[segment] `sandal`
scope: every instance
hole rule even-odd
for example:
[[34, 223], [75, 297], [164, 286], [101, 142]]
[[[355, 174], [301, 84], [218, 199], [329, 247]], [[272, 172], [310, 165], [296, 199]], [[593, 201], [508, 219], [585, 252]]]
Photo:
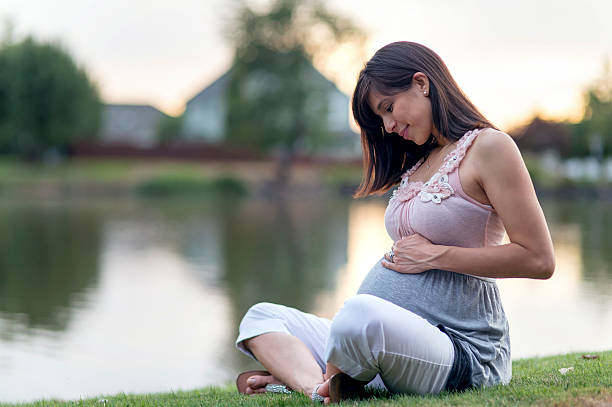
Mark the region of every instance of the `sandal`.
[[[256, 375], [263, 376], [268, 376], [272, 375], [267, 371], [259, 370], [253, 370], [251, 371], [246, 371], [238, 375], [236, 381], [236, 385], [239, 393], [246, 394], [247, 382], [249, 378]], [[292, 390], [282, 384], [272, 383], [265, 386], [266, 391], [272, 393], [292, 393]]]
[[311, 400], [314, 402], [319, 403], [323, 403], [325, 399], [325, 397], [324, 397], [318, 393], [318, 389], [320, 388], [322, 384], [318, 384], [314, 389], [311, 395]]
[[343, 400], [352, 399], [361, 399], [365, 398], [365, 386], [367, 382], [360, 381], [353, 378], [345, 373], [339, 373], [331, 377], [329, 385], [329, 392], [331, 403], [338, 403]]

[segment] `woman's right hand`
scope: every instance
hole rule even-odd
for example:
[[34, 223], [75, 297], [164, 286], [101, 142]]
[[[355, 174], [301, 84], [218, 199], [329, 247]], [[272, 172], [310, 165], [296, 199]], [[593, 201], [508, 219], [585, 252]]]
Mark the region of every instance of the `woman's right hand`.
[[435, 262], [447, 249], [446, 246], [434, 245], [428, 239], [416, 233], [405, 237], [395, 242], [391, 252], [386, 253], [381, 263], [383, 267], [405, 274], [417, 274], [432, 269], [437, 268]]

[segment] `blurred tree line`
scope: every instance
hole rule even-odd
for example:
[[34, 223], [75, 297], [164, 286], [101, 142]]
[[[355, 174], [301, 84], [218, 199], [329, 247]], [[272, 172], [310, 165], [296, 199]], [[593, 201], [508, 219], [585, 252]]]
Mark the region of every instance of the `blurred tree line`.
[[587, 89], [585, 93], [585, 110], [582, 120], [572, 126], [570, 151], [572, 156], [584, 156], [591, 155], [601, 159], [604, 157], [612, 156], [612, 73], [609, 60], [605, 62], [602, 75], [593, 82]]
[[28, 160], [38, 161], [48, 152], [64, 153], [73, 141], [86, 137], [94, 137], [97, 133], [100, 122], [101, 104], [97, 89], [83, 68], [77, 66], [70, 55], [58, 44], [40, 42], [30, 36], [18, 42], [14, 40], [9, 24], [0, 44], [0, 153], [15, 155]]
[[554, 151], [560, 159], [596, 159], [601, 164], [606, 160], [612, 158], [612, 72], [610, 62], [606, 61], [603, 66], [602, 74], [593, 80], [584, 90], [584, 111], [581, 119], [577, 122], [546, 120], [536, 114], [526, 125], [514, 129], [509, 132], [522, 150], [538, 153], [546, 151]]
[[181, 137], [183, 126], [184, 116], [182, 115], [180, 116], [166, 116], [161, 118], [157, 126], [156, 130], [156, 134], [158, 143], [162, 144], [166, 144], [171, 143]]

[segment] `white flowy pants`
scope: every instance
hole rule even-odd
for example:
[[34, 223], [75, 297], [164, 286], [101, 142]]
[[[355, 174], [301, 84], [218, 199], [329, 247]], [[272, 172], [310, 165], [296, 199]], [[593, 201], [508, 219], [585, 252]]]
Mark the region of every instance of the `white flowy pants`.
[[269, 332], [282, 332], [295, 336], [306, 345], [323, 371], [327, 362], [334, 364], [341, 370], [357, 380], [369, 382], [371, 386], [382, 387], [382, 383], [388, 390], [397, 393], [436, 394], [444, 389], [454, 360], [454, 348], [448, 336], [420, 316], [383, 299], [368, 294], [359, 294], [347, 300], [332, 321], [277, 304], [259, 303], [250, 308], [241, 322], [236, 343], [237, 348], [254, 358], [244, 345], [244, 340]]

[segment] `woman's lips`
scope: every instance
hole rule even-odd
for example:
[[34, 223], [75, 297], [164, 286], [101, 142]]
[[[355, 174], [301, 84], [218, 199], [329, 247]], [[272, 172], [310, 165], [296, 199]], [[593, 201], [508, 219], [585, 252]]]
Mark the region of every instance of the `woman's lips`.
[[408, 125], [404, 127], [404, 129], [400, 132], [400, 136], [405, 139], [408, 140], [408, 138], [407, 131], [409, 126]]

